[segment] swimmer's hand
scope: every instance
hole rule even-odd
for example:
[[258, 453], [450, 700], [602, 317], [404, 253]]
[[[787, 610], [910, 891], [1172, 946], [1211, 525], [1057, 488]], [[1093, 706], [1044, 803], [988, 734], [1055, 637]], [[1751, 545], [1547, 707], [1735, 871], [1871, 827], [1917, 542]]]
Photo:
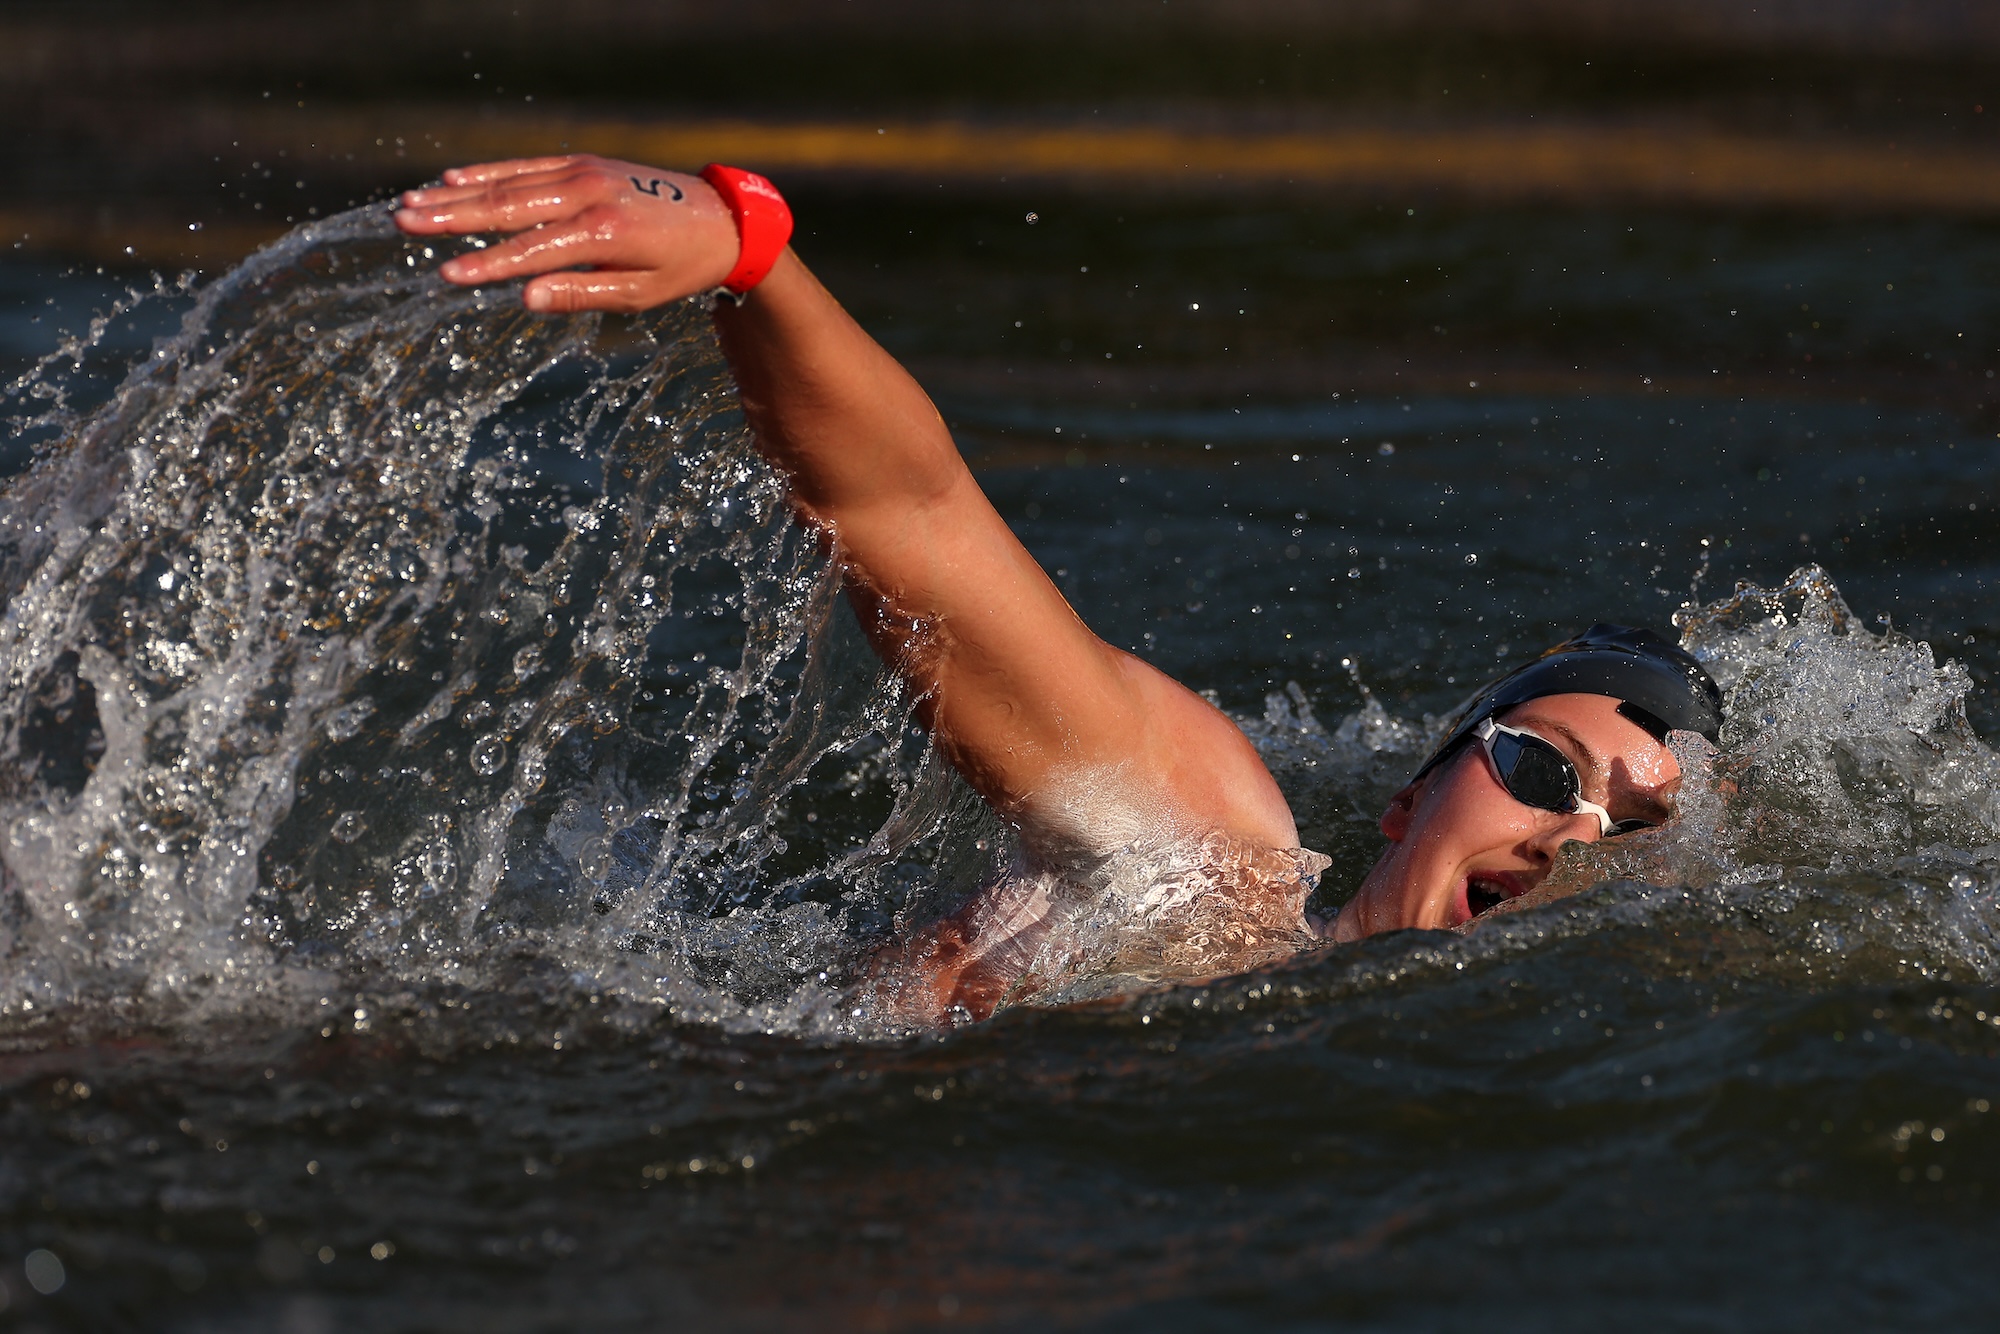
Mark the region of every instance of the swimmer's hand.
[[444, 185], [405, 192], [393, 217], [401, 230], [415, 235], [513, 233], [507, 240], [445, 262], [438, 272], [449, 282], [472, 286], [528, 276], [523, 298], [528, 309], [548, 312], [644, 310], [717, 287], [733, 268], [739, 245], [734, 219], [716, 191], [699, 177], [585, 154], [512, 160], [461, 167], [444, 172]]

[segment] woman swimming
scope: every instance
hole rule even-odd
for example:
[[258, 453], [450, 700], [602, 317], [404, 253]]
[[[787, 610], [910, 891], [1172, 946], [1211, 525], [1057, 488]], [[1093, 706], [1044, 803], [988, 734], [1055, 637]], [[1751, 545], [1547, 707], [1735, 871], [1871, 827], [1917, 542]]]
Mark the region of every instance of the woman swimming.
[[[792, 504], [842, 563], [850, 599], [877, 653], [910, 681], [937, 748], [1017, 832], [1041, 865], [1075, 864], [1133, 847], [1204, 846], [1221, 871], [1208, 882], [1275, 929], [1351, 941], [1392, 928], [1453, 928], [1541, 883], [1564, 841], [1598, 839], [1667, 819], [1681, 775], [1664, 737], [1674, 727], [1716, 736], [1720, 696], [1694, 659], [1651, 633], [1598, 626], [1482, 692], [1419, 774], [1393, 798], [1380, 823], [1391, 844], [1354, 898], [1330, 924], [1308, 922], [1303, 903], [1323, 859], [1301, 851], [1292, 812], [1253, 746], [1220, 710], [1145, 662], [1102, 641], [1084, 625], [982, 493], [938, 413], [913, 378], [849, 317], [778, 236], [768, 257], [775, 193], [759, 178], [712, 169], [700, 177], [582, 155], [483, 164], [447, 172], [443, 186], [405, 193], [395, 219], [410, 234], [510, 233], [507, 239], [445, 263], [441, 276], [461, 285], [525, 278], [524, 303], [537, 312], [637, 311], [726, 287], [742, 299], [715, 302], [716, 325], [759, 448], [789, 479]], [[1004, 883], [924, 936], [895, 947], [901, 1006], [912, 1014], [985, 1014], [1017, 985], [1050, 915], [1046, 884], [1027, 878]]]

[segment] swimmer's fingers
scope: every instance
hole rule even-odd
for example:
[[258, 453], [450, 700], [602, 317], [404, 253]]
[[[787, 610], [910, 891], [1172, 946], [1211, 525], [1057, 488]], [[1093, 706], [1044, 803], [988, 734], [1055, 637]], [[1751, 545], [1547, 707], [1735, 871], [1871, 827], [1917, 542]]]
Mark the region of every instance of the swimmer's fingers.
[[545, 275], [586, 265], [595, 272], [586, 281], [531, 283], [526, 296], [532, 309], [640, 309], [717, 286], [733, 267], [739, 246], [734, 219], [712, 187], [697, 177], [586, 155], [555, 159], [526, 159], [465, 169], [447, 175], [458, 183], [407, 193], [395, 217], [400, 228], [414, 234], [514, 233], [497, 244], [447, 261], [438, 272], [450, 282], [469, 285]]
[[522, 298], [529, 309], [542, 312], [563, 313], [597, 310], [630, 313], [646, 310], [688, 293], [672, 291], [656, 274], [643, 271], [598, 270], [587, 272], [567, 271], [539, 276], [526, 285]]
[[[440, 275], [453, 283], [472, 285], [550, 274], [551, 280], [531, 283], [524, 298], [532, 309], [642, 309], [717, 286], [734, 263], [737, 246], [733, 222], [725, 210], [688, 214], [684, 225], [663, 228], [655, 217], [635, 216], [629, 208], [614, 204], [593, 206], [574, 219], [521, 232], [492, 247], [453, 258], [440, 267]], [[591, 266], [592, 274], [560, 273], [579, 266]], [[550, 294], [551, 305], [538, 304], [544, 294]]]
[[589, 155], [565, 154], [566, 155], [523, 158], [476, 164], [446, 170], [442, 177], [448, 186], [454, 187], [483, 184], [527, 174], [559, 170], [589, 160]]
[[545, 273], [582, 264], [630, 267], [635, 256], [625, 253], [617, 219], [610, 209], [586, 209], [582, 215], [558, 224], [532, 227], [487, 248], [452, 258], [439, 267], [439, 274], [452, 283], [474, 285]]
[[610, 202], [619, 194], [617, 178], [599, 170], [563, 170], [535, 173], [455, 187], [450, 186], [407, 192], [394, 218], [405, 232], [420, 234], [487, 232], [514, 232], [571, 218], [594, 206]]
[[523, 178], [534, 177], [548, 179], [571, 175], [593, 167], [610, 165], [607, 161], [588, 154], [564, 155], [514, 159], [447, 169], [442, 174], [442, 185], [404, 191], [400, 199], [408, 207], [460, 202], [478, 197], [499, 187], [522, 182]]

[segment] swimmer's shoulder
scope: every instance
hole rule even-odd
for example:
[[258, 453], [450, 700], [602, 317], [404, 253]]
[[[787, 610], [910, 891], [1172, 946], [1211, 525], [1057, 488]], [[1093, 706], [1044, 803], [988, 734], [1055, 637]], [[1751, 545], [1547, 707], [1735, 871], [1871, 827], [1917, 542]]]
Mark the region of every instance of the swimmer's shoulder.
[[1156, 782], [1173, 803], [1184, 827], [1213, 829], [1250, 844], [1282, 849], [1297, 848], [1299, 840], [1294, 814], [1259, 752], [1232, 719], [1212, 702], [1137, 657], [1125, 653], [1125, 670], [1131, 673], [1153, 725], [1145, 759]]

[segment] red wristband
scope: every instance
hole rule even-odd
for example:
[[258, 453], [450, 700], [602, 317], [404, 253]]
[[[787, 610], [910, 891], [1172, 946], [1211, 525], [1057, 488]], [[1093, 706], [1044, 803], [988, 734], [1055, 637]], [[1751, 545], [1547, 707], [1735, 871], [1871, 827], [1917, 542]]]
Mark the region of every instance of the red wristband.
[[717, 191], [734, 216], [739, 236], [739, 256], [733, 268], [721, 285], [738, 296], [749, 291], [766, 277], [789, 241], [793, 226], [792, 214], [776, 187], [762, 175], [712, 162], [699, 175]]

